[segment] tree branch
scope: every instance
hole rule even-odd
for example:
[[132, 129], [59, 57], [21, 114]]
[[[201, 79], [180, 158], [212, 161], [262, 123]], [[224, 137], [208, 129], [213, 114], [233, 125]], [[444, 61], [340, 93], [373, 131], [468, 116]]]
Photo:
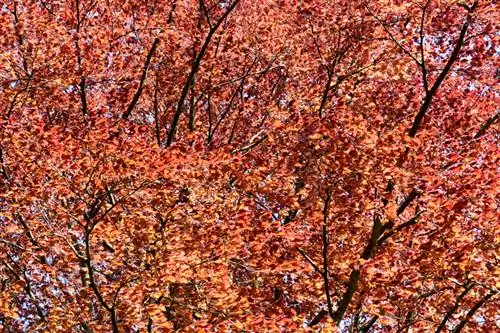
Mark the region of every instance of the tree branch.
[[410, 193], [400, 205], [397, 210], [397, 212], [396, 212], [398, 216], [404, 212], [404, 211], [411, 203], [420, 193], [420, 192], [417, 188], [413, 188], [411, 192]]
[[200, 66], [202, 60], [207, 50], [211, 40], [213, 36], [219, 27], [222, 23], [236, 6], [240, 0], [234, 0], [229, 7], [219, 19], [214, 26], [211, 27], [207, 36], [200, 51], [193, 62], [190, 72], [185, 83], [181, 92], [181, 95], [177, 103], [176, 111], [175, 111], [168, 134], [166, 145], [167, 147], [171, 146], [174, 140], [176, 130], [178, 125], [179, 119], [182, 113], [186, 97], [190, 88], [194, 83], [194, 78]]
[[1, 147], [0, 148], [0, 174], [6, 179], [4, 180], [9, 180], [10, 178], [10, 176], [5, 165], [5, 162], [3, 158], [3, 151]]
[[[337, 308], [332, 319], [339, 325], [342, 320], [345, 313], [357, 289], [358, 284], [361, 276], [361, 270], [356, 268], [352, 270], [346, 290]], [[369, 259], [374, 252], [377, 245], [377, 240], [380, 236], [382, 228], [382, 224], [379, 217], [375, 216], [373, 221], [373, 225], [371, 235], [369, 240], [360, 258], [365, 260]]]
[[361, 333], [368, 333], [370, 329], [375, 323], [378, 319], [379, 317], [380, 316], [376, 315], [375, 316], [371, 318], [368, 322], [361, 327], [359, 331]]
[[84, 76], [82, 76], [79, 85], [79, 90], [82, 108], [82, 113], [84, 116], [88, 114], [87, 100], [86, 93], [86, 77]]
[[338, 325], [340, 324], [353, 296], [357, 289], [358, 283], [360, 279], [361, 273], [359, 269], [355, 269], [351, 272], [347, 288], [339, 304], [337, 309], [334, 314], [333, 319]]
[[455, 328], [452, 332], [453, 333], [457, 333], [461, 332], [461, 331], [467, 323], [474, 315], [477, 310], [481, 307], [491, 298], [497, 293], [496, 291], [492, 290], [484, 297], [475, 304], [461, 321]]
[[128, 119], [136, 105], [144, 89], [145, 84], [147, 76], [147, 72], [149, 68], [151, 60], [160, 41], [159, 38], [156, 38], [153, 43], [151, 48], [148, 53], [144, 67], [142, 73], [138, 89], [134, 95], [132, 100], [126, 111], [122, 116], [123, 119]]
[[240, 148], [235, 149], [231, 151], [231, 154], [235, 154], [239, 152], [246, 151], [250, 150], [251, 149], [267, 139], [268, 137], [267, 133], [266, 135], [265, 133], [262, 137], [257, 140], [253, 142], [251, 142], [247, 145]]
[[381, 246], [382, 245], [384, 241], [393, 236], [393, 235], [409, 226], [417, 223], [419, 217], [423, 211], [419, 211], [413, 218], [399, 225], [393, 229], [392, 229], [388, 232], [384, 234], [379, 238], [377, 242], [377, 246]]
[[324, 309], [323, 309], [309, 322], [308, 326], [311, 327], [312, 327], [318, 324], [328, 313], [329, 312]]
[[474, 139], [477, 139], [485, 134], [489, 127], [497, 121], [500, 117], [500, 111], [497, 111], [497, 113], [486, 120], [486, 122], [481, 125], [479, 130], [478, 131], [474, 136]]
[[329, 277], [328, 254], [328, 247], [329, 243], [328, 236], [328, 217], [329, 209], [331, 198], [331, 193], [329, 189], [327, 191], [327, 195], [324, 202], [323, 213], [322, 239], [323, 249], [322, 248], [323, 269], [323, 277], [325, 293], [327, 301], [328, 312], [332, 319], [334, 314], [333, 307], [330, 293], [329, 282]]
[[449, 319], [458, 308], [460, 304], [460, 303], [467, 294], [475, 285], [474, 283], [469, 283], [463, 288], [465, 288], [463, 292], [457, 297], [453, 306], [447, 311], [440, 324], [436, 330], [436, 333], [440, 333], [445, 327], [446, 324]]
[[77, 255], [87, 269], [88, 279], [90, 287], [94, 293], [102, 307], [110, 314], [113, 333], [119, 333], [116, 309], [116, 298], [121, 287], [115, 293], [112, 305], [109, 305], [100, 291], [96, 282], [95, 277], [94, 270], [92, 262], [90, 238], [92, 233], [98, 222], [104, 218], [113, 209], [126, 198], [140, 190], [148, 182], [144, 182], [133, 190], [117, 199], [114, 203], [99, 216], [97, 216], [101, 207], [102, 207], [103, 201], [97, 198], [90, 206], [88, 210], [84, 215], [86, 223], [84, 226], [84, 236], [85, 256]]
[[373, 223], [372, 230], [372, 231], [370, 239], [361, 256], [362, 259], [366, 260], [370, 258], [375, 249], [377, 245], [377, 241], [380, 236], [382, 231], [382, 227], [383, 227], [379, 217], [375, 215]]
[[424, 33], [424, 29], [425, 17], [426, 11], [431, 0], [427, 0], [422, 10], [421, 22], [420, 27], [419, 36], [420, 34], [420, 57], [421, 57], [420, 61], [422, 72], [422, 78], [426, 94], [428, 93], [429, 89], [428, 87], [427, 72], [425, 61], [424, 48], [425, 37]]
[[296, 249], [311, 265], [315, 270], [315, 271], [321, 275], [323, 275], [323, 272], [317, 265], [305, 252], [305, 251], [297, 247], [296, 248]]
[[415, 118], [412, 126], [409, 132], [409, 137], [415, 137], [418, 130], [422, 121], [424, 116], [428, 110], [431, 104], [432, 100], [436, 93], [438, 89], [441, 85], [457, 58], [462, 46], [463, 46], [466, 33], [469, 26], [468, 22], [465, 22], [462, 27], [459, 37], [456, 43], [453, 51], [445, 66], [440, 74], [434, 83], [431, 88], [426, 94], [424, 101], [418, 113]]
[[15, 216], [17, 219], [21, 224], [25, 230], [27, 236], [30, 241], [35, 248], [40, 248], [40, 244], [39, 243], [35, 238], [28, 224], [24, 218], [23, 216], [18, 213], [16, 213]]
[[158, 76], [157, 76], [155, 84], [154, 96], [153, 103], [153, 107], [155, 123], [155, 136], [158, 147], [161, 147], [161, 138], [160, 123], [159, 114], [158, 93]]
[[216, 122], [212, 130], [211, 125], [207, 137], [208, 144], [210, 145], [215, 134], [215, 133], [223, 120], [224, 120], [229, 112], [232, 108], [235, 100], [239, 92], [243, 90], [244, 84], [246, 79], [257, 62], [258, 58], [256, 57], [255, 56], [254, 60], [247, 70], [244, 73], [242, 77], [241, 75], [241, 81], [237, 88], [232, 95], [228, 105], [226, 109], [219, 118]]
[[[6, 268], [16, 277], [16, 279], [24, 282], [24, 290], [32, 303], [34, 305], [38, 315], [42, 321], [46, 322], [46, 318], [41, 307], [32, 291], [31, 284], [25, 270], [19, 267], [18, 270], [22, 273], [23, 277], [8, 263], [2, 260], [1, 263], [3, 263]], [[14, 260], [11, 255], [7, 254], [7, 256], [14, 265], [18, 266]]]
[[402, 51], [416, 62], [419, 67], [423, 66], [422, 65], [416, 57], [405, 48], [402, 45], [402, 44], [397, 41], [394, 36], [383, 22], [370, 10], [366, 3], [364, 3], [364, 6], [367, 10], [376, 20], [383, 28], [387, 33], [389, 37], [401, 50]]

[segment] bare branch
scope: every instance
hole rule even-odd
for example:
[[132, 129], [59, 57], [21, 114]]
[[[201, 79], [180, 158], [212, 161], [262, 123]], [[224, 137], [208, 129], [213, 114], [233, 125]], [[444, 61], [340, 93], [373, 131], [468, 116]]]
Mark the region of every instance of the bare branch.
[[357, 289], [358, 284], [361, 276], [361, 273], [359, 269], [353, 269], [350, 275], [349, 282], [348, 282], [346, 291], [344, 293], [335, 313], [334, 312], [333, 320], [339, 325], [342, 320], [345, 313]]
[[80, 97], [81, 101], [82, 113], [84, 116], [88, 114], [87, 104], [86, 89], [86, 77], [84, 76], [82, 76], [79, 85], [79, 89]]
[[390, 231], [384, 234], [378, 239], [377, 244], [378, 246], [382, 245], [384, 241], [396, 234], [398, 232], [402, 230], [411, 225], [417, 224], [418, 218], [423, 212], [424, 211], [419, 211], [414, 217], [407, 221], [390, 230]]
[[370, 329], [375, 323], [378, 320], [379, 316], [377, 315], [375, 315], [365, 324], [360, 328], [359, 332], [362, 333], [368, 333]]
[[21, 224], [25, 230], [27, 236], [30, 241], [35, 248], [40, 248], [40, 244], [39, 243], [35, 238], [27, 222], [21, 214], [17, 213], [14, 215]]
[[205, 4], [204, 0], [199, 0], [200, 9], [204, 16], [206, 20], [206, 21], [210, 28], [211, 29], [213, 28], [211, 23], [210, 20], [209, 14]]
[[311, 327], [317, 325], [328, 313], [329, 312], [324, 309], [321, 309], [316, 316], [309, 322], [308, 326]]
[[420, 34], [420, 55], [421, 59], [420, 59], [422, 74], [422, 78], [424, 86], [425, 92], [428, 93], [429, 89], [428, 87], [427, 72], [425, 61], [425, 56], [424, 43], [425, 41], [424, 28], [426, 11], [431, 0], [427, 0], [422, 10], [421, 20], [420, 27], [419, 36]]

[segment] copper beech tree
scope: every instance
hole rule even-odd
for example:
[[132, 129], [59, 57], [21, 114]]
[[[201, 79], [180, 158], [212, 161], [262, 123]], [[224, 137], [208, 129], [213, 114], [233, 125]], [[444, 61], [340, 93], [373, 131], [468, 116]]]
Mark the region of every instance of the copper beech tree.
[[113, 0], [2, 0], [0, 10], [0, 332], [334, 332], [492, 332], [499, 329], [499, 153], [499, 12], [493, 0], [330, 1], [170, 0], [117, 1]]

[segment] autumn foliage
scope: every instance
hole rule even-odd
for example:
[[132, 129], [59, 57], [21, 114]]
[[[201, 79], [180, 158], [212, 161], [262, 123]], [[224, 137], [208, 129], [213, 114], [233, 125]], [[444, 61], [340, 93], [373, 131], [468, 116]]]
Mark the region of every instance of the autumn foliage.
[[499, 11], [494, 0], [331, 1], [161, 0], [3, 0], [0, 4], [0, 332], [438, 332], [493, 332], [499, 329], [499, 172], [498, 125], [500, 98]]

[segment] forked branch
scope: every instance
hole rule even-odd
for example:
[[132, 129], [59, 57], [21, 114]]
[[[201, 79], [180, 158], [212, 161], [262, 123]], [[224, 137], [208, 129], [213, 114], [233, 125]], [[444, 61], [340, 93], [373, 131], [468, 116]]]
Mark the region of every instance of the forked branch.
[[409, 137], [415, 137], [418, 130], [423, 119], [431, 104], [433, 98], [444, 80], [449, 72], [452, 66], [456, 60], [461, 49], [464, 43], [465, 36], [469, 26], [468, 22], [465, 22], [462, 27], [459, 37], [456, 43], [453, 51], [445, 66], [436, 80], [429, 91], [426, 93], [424, 101], [420, 109], [415, 118], [411, 128], [409, 132]]
[[[239, 2], [239, 0], [234, 0], [226, 10], [222, 16], [217, 20], [215, 24], [211, 25], [209, 31], [199, 52], [196, 56], [192, 64], [190, 72], [184, 85], [179, 99], [176, 108], [169, 130], [166, 145], [167, 147], [171, 146], [174, 140], [179, 120], [184, 108], [185, 101], [191, 86], [194, 84], [194, 79], [203, 59], [203, 58], [214, 35], [220, 26], [236, 6]], [[201, 1], [203, 4], [203, 0], [199, 0]]]
[[333, 318], [334, 314], [333, 307], [333, 303], [331, 298], [329, 282], [330, 277], [329, 276], [328, 251], [329, 242], [328, 235], [328, 220], [329, 210], [331, 199], [331, 193], [330, 189], [327, 189], [326, 194], [324, 201], [323, 207], [322, 244], [322, 269], [317, 266], [311, 258], [301, 249], [297, 248], [298, 252], [305, 258], [322, 277], [323, 280], [324, 290], [327, 302], [327, 310], [321, 309], [317, 315], [309, 322], [309, 326], [313, 326], [320, 322], [322, 318], [326, 315], [328, 315]]

